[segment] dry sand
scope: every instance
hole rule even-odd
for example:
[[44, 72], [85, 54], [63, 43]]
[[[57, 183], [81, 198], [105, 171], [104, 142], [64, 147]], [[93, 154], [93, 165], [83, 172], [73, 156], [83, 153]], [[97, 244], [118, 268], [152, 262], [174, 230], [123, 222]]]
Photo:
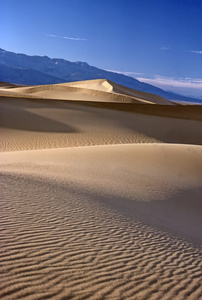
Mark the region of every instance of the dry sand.
[[[133, 91], [103, 80], [91, 81], [65, 84], [53, 86], [48, 90], [36, 87], [10, 87], [2, 83], [0, 102], [1, 151], [0, 156], [1, 173], [0, 264], [1, 277], [0, 299], [169, 299], [202, 299], [201, 247], [202, 243], [202, 114], [201, 107], [155, 104], [155, 95], [141, 94], [142, 103], [148, 101], [153, 104], [133, 104], [135, 97]], [[110, 95], [101, 101], [96, 98], [93, 102], [95, 91]], [[61, 96], [61, 86], [74, 90], [63, 93], [63, 100], [58, 100]]]
[[151, 103], [156, 104], [175, 105], [175, 104], [159, 96], [130, 89], [119, 85], [112, 82], [108, 80], [94, 80], [90, 81], [86, 81], [70, 83], [50, 85], [35, 86], [27, 87], [16, 87], [14, 88], [11, 84], [10, 88], [3, 83], [0, 89], [0, 95], [21, 96], [28, 96], [34, 98], [38, 97], [48, 99], [78, 100], [85, 101], [117, 102], [120, 103]]

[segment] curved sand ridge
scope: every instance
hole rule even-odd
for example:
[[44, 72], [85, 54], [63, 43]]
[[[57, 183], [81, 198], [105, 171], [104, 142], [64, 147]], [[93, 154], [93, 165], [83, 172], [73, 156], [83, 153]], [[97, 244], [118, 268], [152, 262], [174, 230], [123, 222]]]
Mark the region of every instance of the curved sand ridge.
[[77, 87], [82, 88], [99, 90], [100, 91], [111, 92], [122, 95], [120, 94], [126, 95], [135, 99], [139, 101], [139, 103], [152, 103], [156, 104], [173, 105], [174, 103], [160, 96], [149, 93], [143, 92], [137, 90], [131, 89], [121, 85], [115, 83], [109, 80], [103, 79], [101, 79], [96, 80], [82, 81], [76, 82], [66, 83], [62, 85], [67, 85], [73, 87]]
[[5, 228], [1, 231], [2, 244], [0, 257], [2, 272], [4, 273], [0, 295], [1, 299], [66, 299], [128, 299], [200, 299], [202, 293], [201, 284], [201, 256], [199, 245], [201, 241], [201, 231], [202, 161], [202, 148], [198, 146], [147, 144], [149, 145], [124, 145], [85, 147], [51, 150], [13, 152], [0, 154], [3, 188], [1, 225]]
[[[47, 98], [52, 99], [75, 100], [82, 100], [108, 102], [135, 103], [150, 103], [159, 104], [174, 105], [173, 103], [159, 96], [151, 94], [140, 92], [124, 87], [118, 85], [114, 83], [107, 80], [90, 80], [92, 81], [87, 81], [71, 83], [48, 85], [37, 86], [29, 87], [21, 87], [6, 89], [7, 95], [37, 97]], [[2, 88], [1, 94], [6, 95], [4, 90]]]
[[159, 100], [153, 96], [144, 95], [143, 99], [154, 103], [142, 105], [134, 102], [135, 96], [142, 103], [141, 92], [131, 90], [105, 80], [89, 81], [46, 86], [11, 88], [3, 83], [0, 92], [0, 125], [1, 147], [0, 160], [1, 172], [0, 261], [0, 269], [2, 276], [0, 283], [0, 298], [5, 300], [22, 299], [34, 300], [39, 299], [136, 299], [197, 300], [202, 298], [201, 248], [202, 210], [202, 145], [202, 107], [154, 104]]

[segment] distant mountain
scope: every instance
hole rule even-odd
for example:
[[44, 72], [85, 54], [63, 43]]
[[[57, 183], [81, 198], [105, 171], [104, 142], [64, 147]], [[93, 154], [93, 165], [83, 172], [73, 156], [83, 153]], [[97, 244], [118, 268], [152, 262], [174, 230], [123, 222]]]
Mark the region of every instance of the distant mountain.
[[59, 78], [49, 75], [33, 69], [17, 68], [12, 67], [0, 64], [0, 81], [2, 81], [16, 84], [29, 85], [39, 85], [40, 83], [44, 85], [45, 84], [49, 84], [53, 82], [56, 83], [60, 83], [65, 82], [63, 79], [63, 81]]
[[52, 59], [46, 56], [30, 56], [23, 54], [18, 54], [0, 49], [0, 81], [4, 81], [17, 84], [34, 85], [53, 84], [67, 82], [97, 79], [107, 79], [124, 86], [137, 90], [158, 95], [170, 100], [177, 100], [193, 102], [197, 99], [187, 97], [169, 92], [167, 92], [161, 89], [146, 83], [141, 82], [131, 77], [125, 75], [107, 71], [91, 66], [84, 62], [72, 62], [62, 59]]

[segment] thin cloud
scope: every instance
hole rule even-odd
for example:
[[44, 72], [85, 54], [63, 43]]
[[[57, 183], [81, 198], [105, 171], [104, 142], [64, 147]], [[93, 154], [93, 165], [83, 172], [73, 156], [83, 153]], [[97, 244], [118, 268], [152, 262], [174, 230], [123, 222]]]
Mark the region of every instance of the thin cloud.
[[128, 75], [126, 76], [140, 75], [144, 75], [144, 73], [132, 72], [122, 71], [124, 72], [113, 70], [104, 70], [106, 71], [115, 73], [119, 74]]
[[56, 38], [64, 39], [78, 41], [88, 41], [88, 39], [78, 37], [74, 37], [60, 36], [55, 35], [51, 34], [44, 34], [49, 37]]
[[184, 78], [166, 77], [165, 77], [157, 75], [153, 77], [155, 78], [140, 78], [142, 77], [136, 78], [139, 80], [153, 85], [160, 86], [170, 86], [184, 88], [192, 88], [202, 90], [202, 79], [200, 78]]
[[202, 78], [183, 78], [169, 77], [165, 77], [158, 75], [157, 75], [152, 78], [148, 78], [138, 77], [137, 79], [141, 81], [152, 85], [160, 88], [167, 91], [171, 91], [175, 93], [190, 97], [193, 97], [198, 99], [202, 99]]
[[159, 49], [162, 50], [166, 51], [170, 50], [170, 47], [166, 47], [164, 46]]
[[202, 51], [194, 50], [193, 50], [189, 51], [189, 52], [197, 54], [201, 54], [202, 56]]

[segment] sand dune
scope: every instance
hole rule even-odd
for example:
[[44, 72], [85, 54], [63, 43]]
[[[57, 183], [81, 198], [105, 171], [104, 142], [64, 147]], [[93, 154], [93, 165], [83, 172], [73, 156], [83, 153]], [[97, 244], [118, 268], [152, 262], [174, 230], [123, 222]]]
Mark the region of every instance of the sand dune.
[[3, 243], [1, 259], [4, 278], [0, 296], [6, 299], [41, 299], [45, 297], [56, 299], [70, 298], [79, 299], [83, 298], [96, 299], [199, 299], [201, 295], [200, 282], [201, 278], [200, 267], [201, 216], [202, 176], [202, 150], [200, 146], [162, 145], [124, 145], [71, 148], [67, 149], [27, 151], [4, 153], [0, 154], [3, 188], [3, 217], [0, 224], [6, 227], [2, 232]]
[[[171, 217], [172, 221], [171, 226], [175, 228], [175, 223], [179, 222], [177, 229], [180, 225], [186, 234], [188, 226], [193, 236], [192, 222], [198, 224], [194, 230], [198, 233], [198, 238], [201, 238], [201, 228], [200, 215], [201, 211], [196, 211], [200, 206], [200, 200], [202, 196], [202, 146], [196, 146], [160, 144], [134, 145], [113, 145], [89, 147], [82, 147], [61, 149], [30, 151], [20, 151], [1, 154], [1, 169], [3, 173], [8, 172], [12, 174], [32, 175], [38, 178], [41, 176], [55, 182], [71, 183], [71, 187], [77, 189], [83, 189], [87, 194], [94, 193], [110, 199], [114, 202], [118, 202], [118, 199], [127, 199], [131, 201], [157, 201], [170, 199], [174, 202], [177, 201], [179, 194], [184, 192], [182, 209], [190, 206], [190, 202], [192, 201], [195, 212], [195, 219], [191, 217], [189, 224], [179, 221], [176, 215]], [[190, 190], [194, 195], [192, 200], [187, 200], [187, 194]], [[158, 213], [160, 218], [168, 217]], [[103, 166], [107, 164], [107, 172]]]
[[[193, 110], [185, 111], [186, 107], [174, 106], [168, 106], [173, 109], [168, 111], [168, 107], [152, 105], [128, 106], [123, 103], [119, 106], [116, 104], [111, 107], [110, 104], [102, 104], [89, 102], [38, 100], [15, 98], [5, 98], [0, 98], [0, 132], [1, 138], [0, 145], [1, 151], [8, 151], [65, 147], [74, 146], [96, 145], [111, 144], [157, 142], [193, 144], [197, 144], [202, 145], [202, 121], [201, 123], [202, 114], [201, 110], [197, 107]], [[133, 108], [133, 112], [126, 111]]]
[[[159, 96], [151, 94], [140, 92], [124, 87], [118, 85], [114, 83], [107, 80], [94, 80], [88, 81], [81, 82], [60, 84], [26, 87], [21, 87], [6, 89], [6, 93], [11, 96], [14, 95], [34, 97], [39, 97], [52, 99], [75, 100], [82, 100], [108, 102], [133, 103], [150, 103], [159, 104], [174, 105], [173, 103]], [[6, 95], [4, 90], [0, 90], [2, 95]]]
[[202, 299], [201, 283], [202, 279], [201, 265], [202, 225], [202, 108], [198, 106], [167, 105], [167, 100], [128, 89], [105, 80], [95, 80], [50, 86], [22, 87], [15, 87], [2, 83], [0, 90], [0, 136], [1, 148], [0, 159], [1, 191], [0, 196], [1, 206], [0, 229], [0, 271], [2, 275], [0, 282], [0, 299], [64, 299], [152, 299], [182, 299]]
[[4, 82], [0, 82], [0, 90], [3, 89], [12, 88], [23, 87], [23, 85], [15, 84]]
[[83, 81], [67, 83], [63, 84], [63, 85], [67, 86], [83, 88], [94, 90], [102, 91], [114, 93], [121, 95], [121, 94], [129, 96], [135, 99], [139, 100], [140, 103], [151, 103], [169, 105], [173, 104], [173, 103], [160, 96], [149, 93], [143, 92], [137, 90], [131, 89], [121, 85], [115, 83], [109, 80], [105, 80], [105, 79], [102, 80], [98, 79], [100, 80], [95, 80]]

